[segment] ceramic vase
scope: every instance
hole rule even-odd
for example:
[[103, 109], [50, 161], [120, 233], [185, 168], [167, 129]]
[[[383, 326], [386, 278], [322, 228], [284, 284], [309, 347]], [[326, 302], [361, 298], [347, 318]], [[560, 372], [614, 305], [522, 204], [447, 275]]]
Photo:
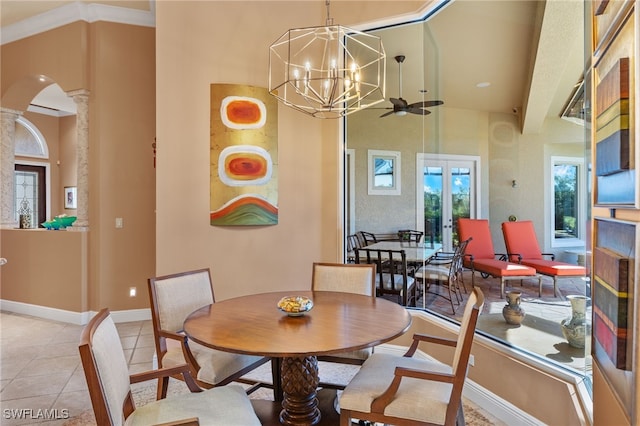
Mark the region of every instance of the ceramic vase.
[[507, 305], [504, 306], [502, 311], [505, 321], [509, 324], [516, 325], [520, 325], [523, 320], [525, 316], [525, 310], [520, 306], [521, 300], [521, 292], [517, 291], [511, 291], [506, 294], [507, 301]]
[[585, 348], [585, 336], [590, 334], [590, 327], [587, 323], [585, 315], [588, 297], [581, 295], [570, 295], [566, 297], [570, 301], [572, 312], [571, 317], [561, 321], [561, 326], [563, 334], [570, 346], [577, 348]]
[[27, 229], [31, 228], [31, 215], [29, 214], [20, 214], [19, 217], [19, 228], [22, 229]]

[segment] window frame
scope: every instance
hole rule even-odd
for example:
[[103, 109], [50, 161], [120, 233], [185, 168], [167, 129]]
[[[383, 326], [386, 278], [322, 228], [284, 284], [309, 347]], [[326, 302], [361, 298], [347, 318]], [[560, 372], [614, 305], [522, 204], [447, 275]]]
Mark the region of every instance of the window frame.
[[[587, 192], [585, 165], [585, 160], [583, 157], [563, 156], [550, 156], [550, 170], [549, 213], [549, 236], [552, 248], [571, 247], [585, 247], [585, 239], [587, 212], [584, 204], [587, 196]], [[555, 166], [563, 164], [571, 165], [577, 167], [577, 198], [576, 202], [577, 210], [576, 226], [577, 230], [577, 238], [556, 238], [555, 233]]]

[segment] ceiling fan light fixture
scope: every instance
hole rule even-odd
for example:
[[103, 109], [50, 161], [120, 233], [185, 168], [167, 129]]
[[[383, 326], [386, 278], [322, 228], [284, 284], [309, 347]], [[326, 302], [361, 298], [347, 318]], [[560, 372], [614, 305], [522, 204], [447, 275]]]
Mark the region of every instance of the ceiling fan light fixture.
[[398, 116], [403, 116], [407, 115], [407, 111], [403, 110], [399, 110], [401, 111], [396, 111], [394, 114]]
[[329, 0], [326, 0], [327, 17], [326, 26], [290, 29], [277, 39], [269, 48], [269, 92], [285, 105], [317, 118], [336, 118], [344, 116], [379, 103], [385, 101], [385, 87], [386, 55], [380, 37], [334, 24], [329, 15]]

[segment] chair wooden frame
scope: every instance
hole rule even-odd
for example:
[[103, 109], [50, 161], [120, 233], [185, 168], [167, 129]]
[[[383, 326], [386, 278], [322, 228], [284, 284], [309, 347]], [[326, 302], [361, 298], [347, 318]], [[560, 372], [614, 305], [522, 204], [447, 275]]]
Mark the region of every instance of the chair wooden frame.
[[[110, 426], [123, 424], [120, 418], [127, 419], [137, 411], [130, 385], [180, 375], [191, 393], [166, 399], [158, 398], [157, 402], [141, 408], [140, 417], [133, 420], [138, 424], [153, 419], [156, 426], [195, 426], [200, 424], [199, 416], [205, 415], [204, 425], [213, 421], [219, 424], [226, 422], [224, 413], [217, 419], [221, 406], [209, 405], [219, 397], [224, 398], [227, 404], [223, 407], [234, 409], [227, 403], [234, 401], [245, 404], [243, 409], [240, 405], [234, 414], [242, 416], [245, 410], [252, 410], [251, 404], [241, 388], [232, 389], [228, 387], [205, 391], [199, 387], [191, 375], [189, 365], [183, 364], [168, 368], [162, 368], [129, 375], [127, 364], [115, 325], [111, 319], [109, 309], [104, 307], [90, 320], [81, 333], [79, 348], [79, 352], [97, 425]], [[183, 409], [178, 414], [174, 411], [185, 403], [190, 404], [192, 398], [196, 398], [200, 410]], [[259, 420], [254, 416], [251, 421], [255, 424]]]
[[[467, 375], [469, 359], [473, 342], [478, 317], [484, 304], [484, 296], [481, 290], [475, 286], [466, 304], [457, 340], [421, 334], [414, 334], [412, 343], [403, 357], [395, 358], [413, 357], [417, 350], [420, 343], [435, 344], [455, 348], [451, 369], [451, 373], [421, 370], [396, 365], [393, 379], [385, 389], [372, 385], [365, 390], [367, 394], [362, 397], [367, 399], [371, 392], [382, 391], [374, 394], [369, 412], [353, 410], [343, 404], [343, 399], [351, 390], [349, 384], [345, 390], [340, 402], [341, 415], [340, 426], [350, 426], [352, 418], [374, 422], [402, 426], [425, 425], [432, 424], [385, 414], [385, 408], [397, 398], [402, 398], [396, 395], [405, 378], [409, 378], [448, 383], [452, 385], [446, 410], [444, 425], [451, 426], [458, 424], [464, 425], [464, 416], [462, 402], [462, 392]], [[366, 370], [367, 362], [358, 374], [351, 383], [356, 383], [359, 374], [376, 374], [378, 371]], [[378, 356], [374, 354], [372, 358]]]
[[[272, 384], [241, 378], [246, 374], [270, 360], [268, 357], [264, 357], [216, 383], [210, 383], [198, 379], [198, 372], [201, 367], [189, 347], [189, 339], [179, 330], [167, 330], [162, 328], [161, 321], [161, 312], [157, 287], [164, 281], [197, 274], [206, 274], [210, 285], [211, 297], [210, 301], [203, 301], [203, 306], [209, 303], [214, 303], [215, 299], [211, 277], [210, 268], [205, 268], [149, 278], [148, 283], [154, 337], [158, 366], [163, 368], [163, 359], [168, 350], [167, 341], [173, 341], [180, 345], [184, 358], [189, 366], [191, 375], [199, 387], [207, 389], [228, 384], [234, 381], [252, 385], [246, 393], [250, 393], [261, 387], [273, 388], [277, 399], [282, 391], [278, 387], [280, 374], [279, 373], [279, 362], [272, 362], [272, 372], [273, 380]], [[165, 398], [170, 377], [163, 377], [159, 381], [157, 390], [159, 398]], [[181, 375], [175, 375], [174, 378], [181, 380]]]

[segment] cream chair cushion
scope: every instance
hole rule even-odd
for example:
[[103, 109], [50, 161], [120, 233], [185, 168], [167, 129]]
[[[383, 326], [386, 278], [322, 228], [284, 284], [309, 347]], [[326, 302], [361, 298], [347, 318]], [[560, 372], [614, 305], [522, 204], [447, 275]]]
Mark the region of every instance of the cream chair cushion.
[[104, 396], [107, 402], [110, 417], [116, 425], [121, 425], [124, 421], [124, 416], [122, 410], [122, 404], [130, 390], [130, 382], [127, 363], [116, 327], [110, 314], [98, 327], [93, 336], [93, 352], [98, 376], [99, 376]]
[[415, 274], [415, 278], [423, 280], [432, 280], [447, 281], [449, 278], [450, 268], [449, 266], [433, 265], [429, 265], [420, 268]]
[[[215, 384], [231, 376], [244, 368], [249, 366], [263, 358], [258, 356], [243, 355], [212, 349], [201, 345], [193, 341], [189, 340], [189, 347], [196, 360], [201, 367], [197, 374], [197, 379], [207, 383]], [[177, 342], [168, 340], [167, 343], [167, 351], [162, 359], [162, 366], [166, 368], [184, 364], [186, 363], [181, 347]]]
[[204, 270], [196, 274], [189, 274], [176, 277], [163, 279], [162, 284], [156, 286], [157, 305], [160, 307], [159, 312], [159, 321], [161, 329], [177, 332], [183, 329], [183, 324], [188, 315], [194, 311], [202, 307], [213, 303], [213, 295], [208, 271]]
[[[394, 378], [394, 370], [398, 366], [433, 372], [451, 373], [451, 367], [439, 362], [381, 353], [374, 353], [368, 359], [351, 381], [340, 397], [339, 404], [342, 409], [364, 412], [370, 412], [373, 400], [384, 392]], [[452, 388], [452, 384], [404, 377], [394, 399], [385, 409], [384, 415], [408, 419], [416, 421], [443, 424]]]
[[[380, 286], [384, 289], [389, 290], [394, 290], [399, 291], [403, 290], [404, 281], [403, 280], [403, 275], [399, 274], [382, 273], [382, 282], [380, 285], [380, 278], [378, 273], [376, 276], [376, 285]], [[409, 289], [413, 286], [414, 282], [414, 278], [409, 276], [407, 278], [407, 289]]]
[[138, 408], [127, 418], [125, 426], [145, 426], [188, 418], [198, 417], [200, 425], [241, 426], [249, 426], [261, 424], [254, 412], [250, 401], [242, 387], [232, 384], [227, 386], [210, 389], [203, 392], [173, 396], [163, 400], [153, 402]]

